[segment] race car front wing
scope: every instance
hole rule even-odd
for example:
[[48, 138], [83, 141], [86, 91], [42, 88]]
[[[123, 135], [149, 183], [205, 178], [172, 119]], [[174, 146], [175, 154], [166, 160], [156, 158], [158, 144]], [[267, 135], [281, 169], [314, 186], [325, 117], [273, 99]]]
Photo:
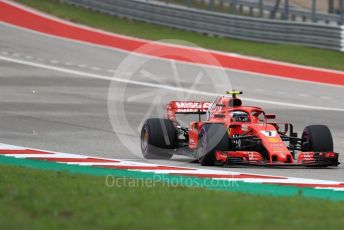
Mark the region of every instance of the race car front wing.
[[251, 151], [216, 151], [215, 156], [217, 165], [240, 165], [263, 166], [274, 166], [289, 167], [287, 166], [295, 167], [299, 166], [304, 167], [304, 166], [309, 167], [320, 167], [337, 166], [341, 163], [338, 160], [338, 153], [330, 152], [300, 152], [296, 161], [291, 163], [277, 162], [271, 162], [264, 160], [262, 156], [259, 152]]

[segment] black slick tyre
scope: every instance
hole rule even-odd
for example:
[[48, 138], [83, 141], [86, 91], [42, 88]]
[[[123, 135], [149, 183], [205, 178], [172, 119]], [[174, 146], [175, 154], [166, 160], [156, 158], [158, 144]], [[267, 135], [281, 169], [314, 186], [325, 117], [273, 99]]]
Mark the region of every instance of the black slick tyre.
[[147, 119], [144, 124], [141, 130], [141, 147], [142, 153], [144, 158], [149, 159], [170, 159], [172, 156], [173, 149], [177, 148], [176, 147], [176, 130], [174, 125], [172, 121], [168, 119], [163, 119], [154, 118], [150, 119]]

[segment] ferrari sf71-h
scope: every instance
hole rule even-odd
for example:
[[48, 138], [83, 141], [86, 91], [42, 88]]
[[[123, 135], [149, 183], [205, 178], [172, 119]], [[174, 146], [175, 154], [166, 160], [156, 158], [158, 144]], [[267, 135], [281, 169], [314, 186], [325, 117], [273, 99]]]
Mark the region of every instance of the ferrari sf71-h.
[[[300, 138], [294, 130], [292, 124], [273, 122], [276, 116], [272, 114], [266, 114], [260, 107], [242, 106], [242, 101], [237, 96], [241, 91], [230, 91], [225, 95], [219, 96], [212, 102], [178, 101], [171, 101], [166, 105], [167, 118], [154, 118], [146, 120], [141, 130], [141, 148], [144, 157], [150, 159], [169, 159], [175, 154], [190, 156], [204, 166], [219, 165], [245, 165], [268, 166], [311, 166], [316, 167], [339, 166], [338, 153], [333, 152], [333, 142], [331, 133], [328, 127], [324, 125], [311, 125], [306, 127]], [[177, 120], [177, 114], [199, 114], [198, 120], [190, 123], [188, 127], [182, 127]], [[206, 114], [206, 119], [202, 121], [201, 114]]]

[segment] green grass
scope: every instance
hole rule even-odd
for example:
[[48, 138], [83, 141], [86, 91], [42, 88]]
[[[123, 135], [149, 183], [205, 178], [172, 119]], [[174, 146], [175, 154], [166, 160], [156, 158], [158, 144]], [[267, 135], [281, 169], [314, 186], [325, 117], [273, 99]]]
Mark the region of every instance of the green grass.
[[46, 171], [21, 167], [0, 165], [0, 229], [36, 229], [41, 228], [62, 229], [93, 229], [97, 228], [106, 229], [218, 229], [231, 227], [237, 229], [275, 229], [278, 225], [278, 229], [340, 229], [344, 224], [342, 216], [344, 212], [344, 202], [335, 202], [312, 199], [306, 199], [300, 196], [278, 198], [274, 197], [248, 195], [195, 188], [177, 187], [169, 188], [160, 184], [150, 187], [139, 186], [134, 188], [129, 186], [129, 182], [136, 182], [132, 179], [115, 187], [106, 186], [105, 176], [92, 176], [53, 171]]
[[335, 51], [291, 45], [260, 43], [234, 39], [221, 38], [211, 37], [195, 33], [162, 26], [153, 25], [132, 20], [122, 19], [77, 7], [59, 3], [57, 0], [16, 0], [19, 2], [56, 16], [62, 18], [75, 22], [97, 28], [121, 34], [142, 38], [153, 40], [168, 39], [178, 39], [194, 43], [202, 47], [217, 50], [233, 52], [241, 54], [283, 61], [293, 63], [342, 70], [344, 70], [344, 53]]

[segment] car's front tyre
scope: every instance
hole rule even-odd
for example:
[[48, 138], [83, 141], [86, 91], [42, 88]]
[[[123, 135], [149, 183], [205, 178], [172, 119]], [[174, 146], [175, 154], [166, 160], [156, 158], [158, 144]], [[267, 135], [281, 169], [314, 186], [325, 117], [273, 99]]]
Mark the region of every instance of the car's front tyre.
[[328, 127], [324, 125], [313, 125], [305, 127], [305, 128], [302, 135], [302, 151], [305, 152], [313, 151], [316, 152], [333, 152], [333, 142], [332, 135]]
[[198, 144], [197, 155], [198, 160], [201, 165], [206, 166], [214, 166], [216, 161], [215, 156], [215, 151], [224, 151], [228, 150], [229, 146], [229, 142], [227, 130], [224, 124], [208, 123], [209, 124], [204, 124], [200, 132]]

